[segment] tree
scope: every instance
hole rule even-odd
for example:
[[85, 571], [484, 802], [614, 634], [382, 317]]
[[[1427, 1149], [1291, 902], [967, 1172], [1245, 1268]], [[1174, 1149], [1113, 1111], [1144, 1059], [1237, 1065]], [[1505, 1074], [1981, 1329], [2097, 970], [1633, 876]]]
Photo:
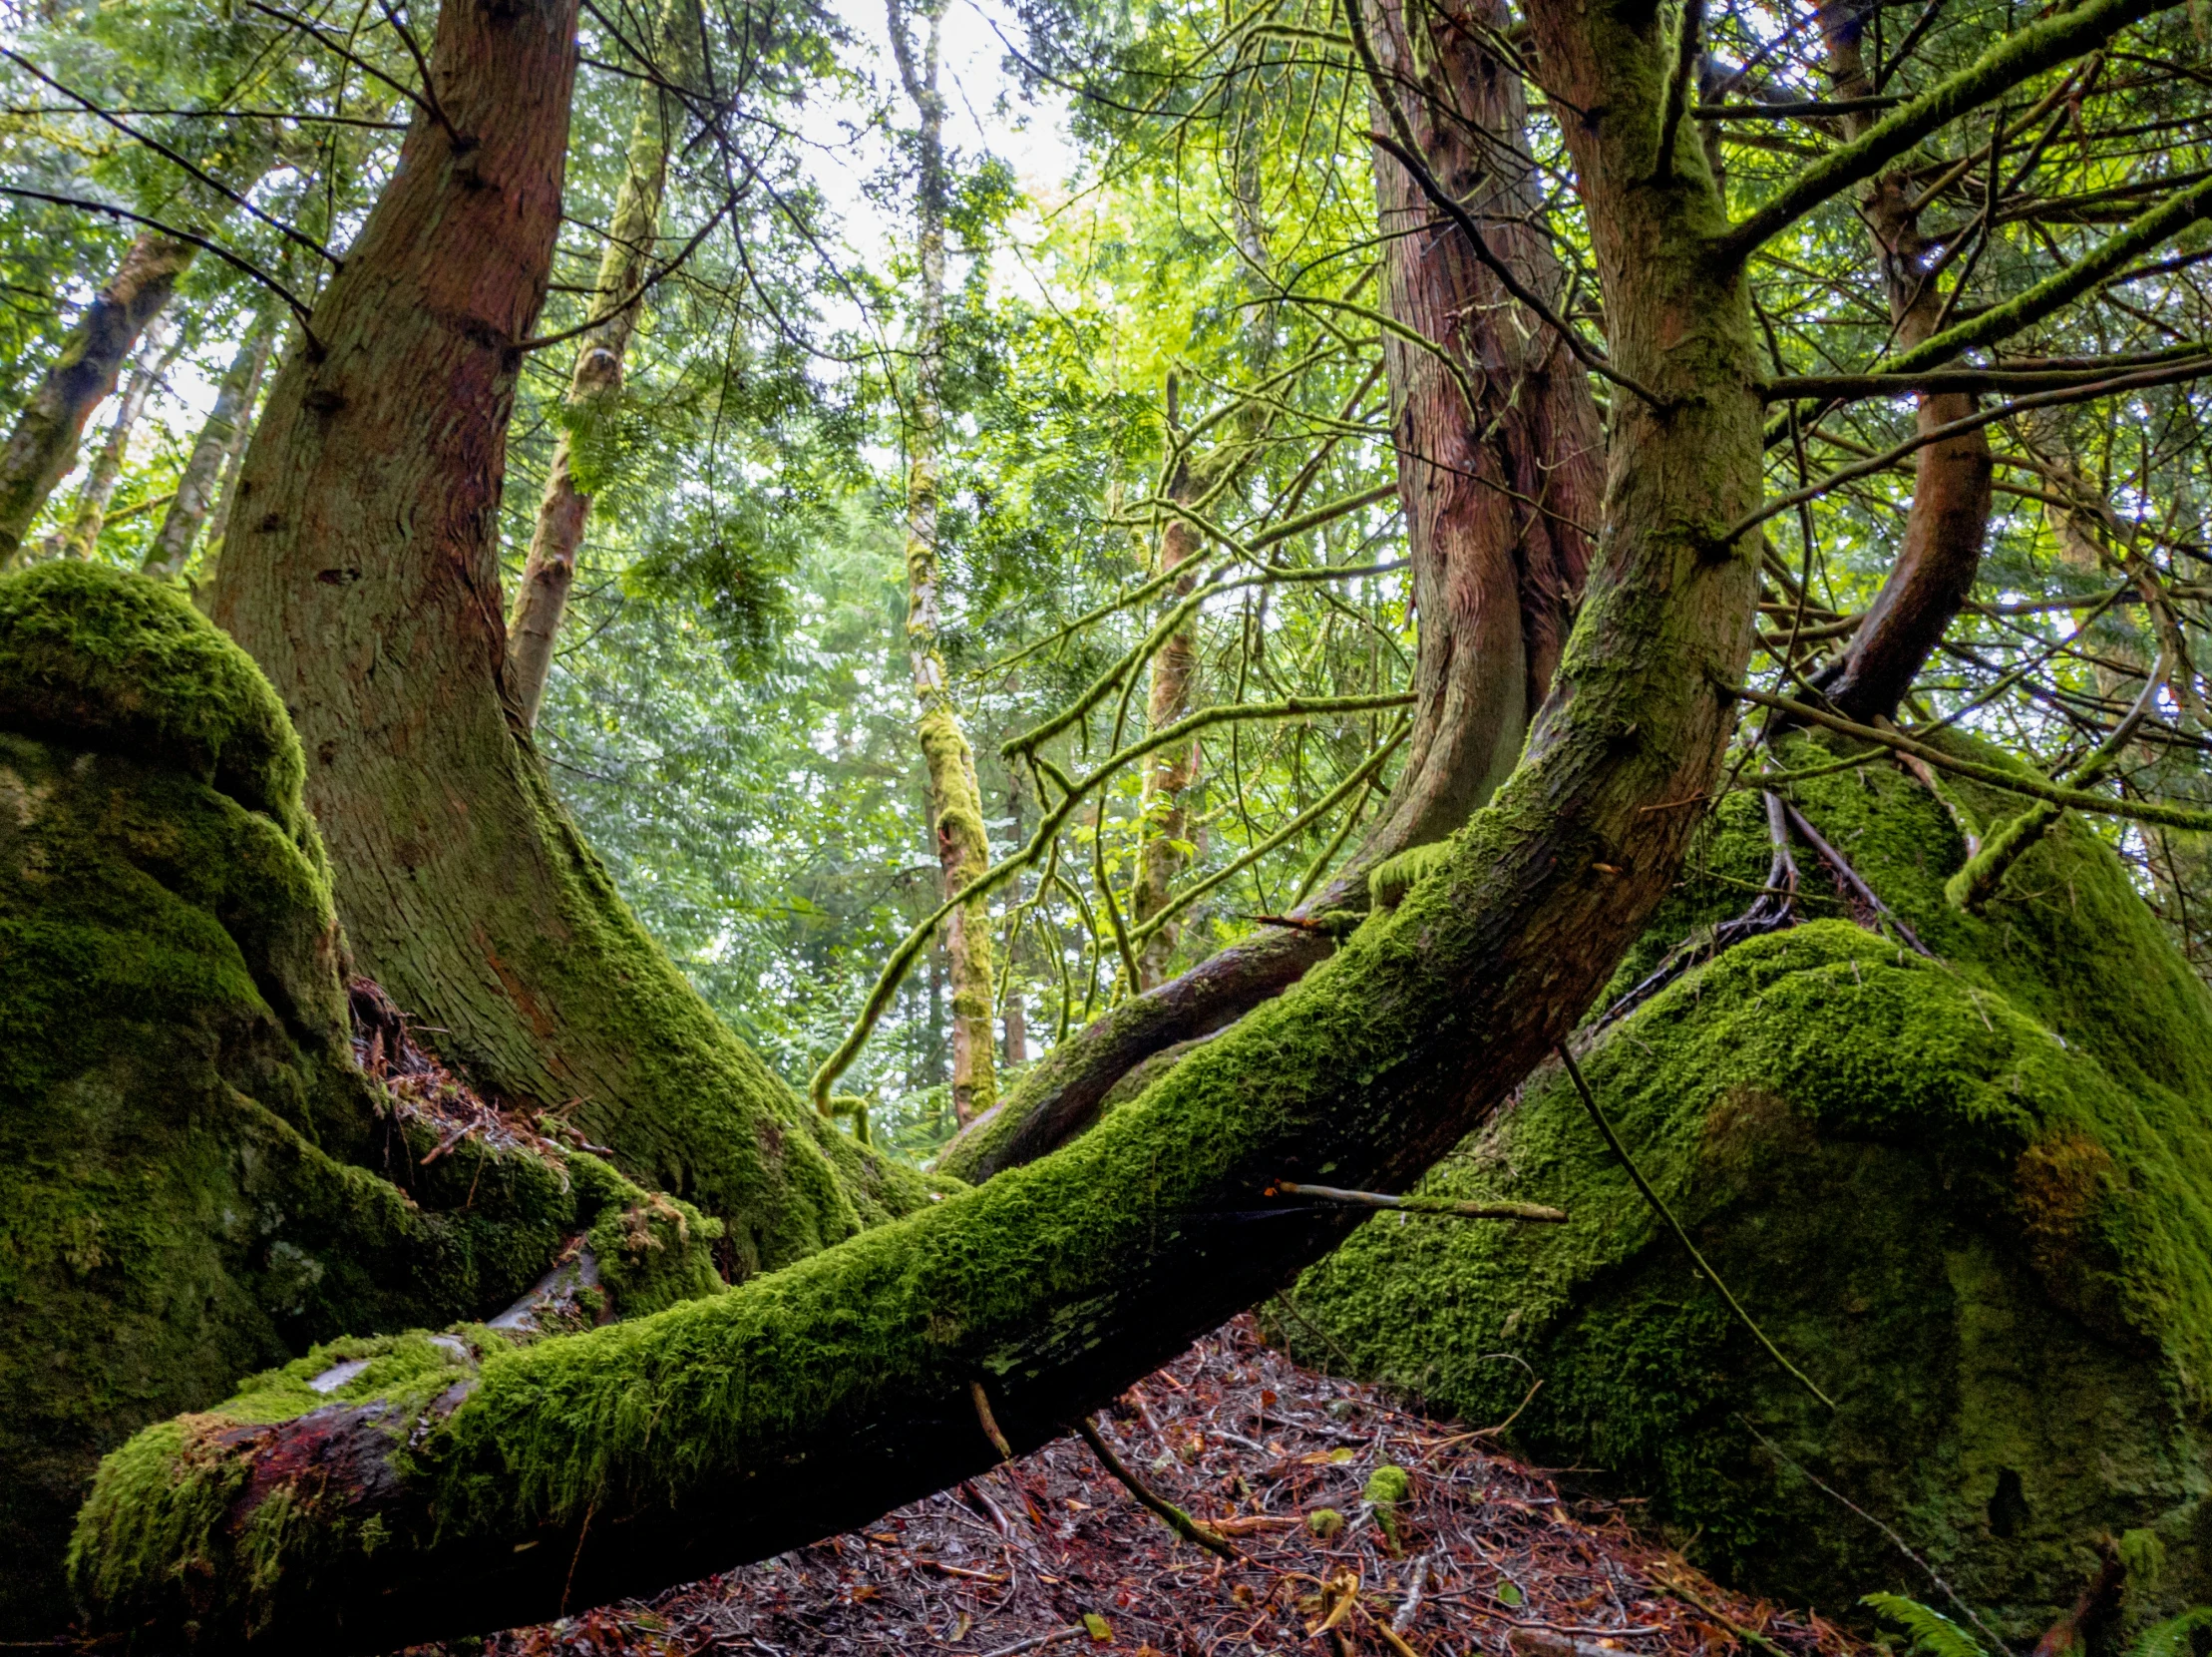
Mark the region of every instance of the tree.
[[[950, 175], [943, 134], [945, 103], [937, 83], [943, 0], [931, 0], [921, 9], [922, 40], [916, 41], [907, 5], [893, 0], [888, 19], [902, 83], [917, 112], [916, 253], [918, 296], [914, 321], [915, 371], [909, 391], [907, 512], [908, 643], [918, 710], [917, 731], [927, 770], [932, 828], [947, 901], [956, 897], [982, 874], [991, 862], [972, 752], [947, 675], [939, 639], [943, 574], [939, 532], [945, 336], [945, 242]], [[953, 906], [944, 939], [952, 1002], [952, 1096], [955, 1114], [963, 1124], [996, 1102], [993, 971], [988, 905], [979, 897]]]
[[[1282, 1177], [1399, 1187], [1484, 1118], [1571, 1030], [1670, 883], [1724, 772], [1734, 702], [1748, 696], [1933, 764], [1915, 739], [1743, 682], [1760, 609], [1792, 621], [1768, 654], [1796, 675], [1811, 587], [1765, 557], [1760, 526], [1852, 480], [1761, 502], [1768, 455], [1800, 422], [1761, 423], [1764, 405], [2012, 390], [2027, 398], [2159, 387], [2205, 371], [2203, 353], [1941, 370], [1961, 352], [2046, 318], [2189, 223], [2195, 187], [2156, 180], [2149, 211], [1872, 374], [1794, 374], [1763, 358], [1747, 277], [1769, 242], [1824, 231], [1805, 222], [1968, 114], [2058, 73], [2160, 9], [2144, 0], [2092, 0], [1964, 51], [1858, 135], [1785, 165], [1732, 219], [1705, 145], [1690, 142], [1700, 10], [1543, 4], [1521, 44], [1466, 28], [1487, 51], [1438, 58], [1447, 108], [1478, 107], [1459, 77], [1526, 45], [1570, 156], [1583, 215], [1558, 244], [1588, 252], [1598, 292], [1557, 305], [1521, 275], [1515, 304], [1606, 387], [1607, 469], [1586, 596], [1517, 762], [1483, 807], [1433, 853], [1352, 870], [1371, 912], [1291, 933], [1344, 939], [1320, 965], [1054, 1152], [715, 1297], [633, 1324], [491, 1356], [470, 1372], [329, 1409], [270, 1389], [147, 1436], [109, 1461], [79, 1535], [78, 1580], [107, 1618], [212, 1643], [359, 1648], [524, 1619], [818, 1535], [989, 1462], [978, 1398], [1018, 1446], [1038, 1442], [1336, 1242], [1349, 1222], [1299, 1208], [1252, 1219]], [[307, 519], [325, 496], [344, 502], [328, 536], [272, 516], [233, 534], [226, 573], [255, 533], [304, 546], [261, 564], [273, 603], [305, 613], [287, 628], [262, 625], [263, 657], [298, 703], [356, 929], [417, 890], [348, 864], [405, 864], [361, 820], [399, 789], [333, 786], [345, 738], [366, 728], [480, 814], [503, 785], [537, 803], [527, 747], [490, 743], [443, 765], [434, 743], [496, 730], [497, 630], [481, 529], [448, 532], [430, 557], [356, 535], [357, 564], [314, 557], [431, 493], [482, 513], [506, 420], [502, 376], [551, 253], [552, 211], [512, 226], [500, 313], [457, 336], [426, 302], [433, 224], [552, 195], [559, 148], [546, 107], [554, 51], [510, 1], [442, 16], [437, 59], [452, 119], [500, 140], [460, 149], [427, 117], [317, 322], [316, 338], [354, 343], [376, 372], [339, 387], [296, 358], [280, 381], [249, 478]], [[1389, 116], [1399, 59], [1354, 27], [1355, 72], [1382, 96], [1387, 153], [1502, 287], [1512, 266], [1427, 156], [1449, 133], [1405, 139]], [[432, 670], [456, 649], [475, 669], [416, 672], [438, 695], [387, 705], [383, 663], [336, 695], [306, 648], [363, 616]], [[2194, 826], [2197, 816], [1982, 767], [1993, 787]], [[444, 426], [406, 425], [385, 411], [457, 382], [475, 392]], [[499, 886], [481, 867], [408, 914], [473, 915]], [[389, 587], [352, 613], [316, 592], [356, 574]], [[452, 813], [398, 850], [420, 857], [471, 831]], [[1090, 781], [1060, 774], [1041, 810], [1066, 816]], [[1956, 430], [1856, 460], [1872, 477]], [[564, 990], [545, 962], [500, 943], [498, 961]], [[559, 1052], [571, 1012], [531, 989]], [[400, 476], [378, 497], [353, 474], [365, 456]], [[376, 948], [405, 970], [409, 954], [385, 921]]]
[[217, 390], [216, 399], [194, 443], [159, 531], [143, 562], [145, 574], [181, 578], [200, 531], [219, 500], [226, 500], [250, 431], [252, 411], [283, 316], [273, 303], [258, 308]]

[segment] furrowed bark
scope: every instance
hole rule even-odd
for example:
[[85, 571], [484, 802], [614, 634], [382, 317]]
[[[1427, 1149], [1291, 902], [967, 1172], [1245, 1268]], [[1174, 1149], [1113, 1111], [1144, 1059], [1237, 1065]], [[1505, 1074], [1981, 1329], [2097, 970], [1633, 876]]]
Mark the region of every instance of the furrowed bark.
[[0, 456], [0, 570], [18, 558], [25, 535], [56, 484], [73, 467], [82, 430], [95, 408], [115, 390], [121, 369], [147, 326], [166, 304], [196, 250], [189, 245], [149, 232], [133, 243], [115, 277], [94, 300], [18, 419]]
[[[919, 119], [917, 368], [910, 403], [906, 560], [909, 589], [907, 635], [918, 714], [918, 734], [929, 783], [937, 856], [946, 897], [965, 889], [990, 866], [973, 756], [939, 649], [942, 575], [939, 544], [939, 476], [942, 442], [941, 373], [944, 327], [945, 218], [949, 184], [942, 135], [945, 104], [936, 82], [943, 0], [927, 0], [920, 10], [923, 39], [918, 44], [911, 38], [908, 7], [891, 0], [889, 21], [898, 67]], [[956, 1119], [964, 1125], [996, 1103], [993, 971], [988, 905], [980, 896], [954, 909], [946, 925], [945, 948], [952, 995], [952, 1101]]]
[[407, 133], [400, 165], [312, 318], [323, 353], [292, 352], [276, 376], [248, 452], [217, 574], [212, 614], [257, 660], [286, 700], [308, 757], [307, 793], [332, 858], [337, 906], [362, 969], [437, 1037], [442, 1056], [490, 1092], [564, 1115], [642, 1181], [691, 1199], [730, 1226], [720, 1264], [731, 1277], [795, 1258], [921, 1196], [915, 1185], [812, 1114], [714, 1016], [631, 915], [564, 814], [507, 696], [495, 520], [519, 354], [543, 295], [558, 225], [577, 0], [450, 0], [439, 12], [434, 61], [446, 123], [422, 118]]
[[224, 476], [243, 451], [254, 404], [282, 319], [282, 312], [273, 303], [257, 311], [218, 388], [217, 397], [199, 433], [162, 525], [141, 568], [145, 574], [173, 579], [181, 577], [199, 533], [212, 508]]
[[[557, 439], [538, 511], [533, 537], [509, 621], [509, 674], [514, 697], [525, 727], [535, 726], [591, 506], [591, 493], [576, 483], [572, 421], [610, 416], [619, 400], [625, 356], [639, 317], [636, 297], [657, 235], [667, 168], [670, 116], [659, 88], [641, 81], [627, 159], [587, 314], [591, 327], [583, 336], [564, 401], [572, 420]], [[679, 0], [663, 9], [656, 36], [663, 41], [686, 38]]]
[[160, 338], [161, 323], [155, 324], [138, 361], [123, 381], [116, 412], [78, 496], [71, 525], [58, 540], [62, 555], [88, 560], [96, 550], [127, 457], [129, 442], [143, 413], [146, 401], [178, 356], [182, 342]]
[[[790, 1548], [996, 1463], [971, 1400], [977, 1382], [1017, 1451], [1050, 1440], [1227, 1315], [1269, 1293], [1344, 1235], [1357, 1211], [1252, 1217], [1269, 1182], [1284, 1178], [1399, 1191], [1493, 1109], [1570, 1030], [1675, 877], [1696, 816], [1649, 806], [1701, 794], [1717, 781], [1732, 720], [1713, 679], [1735, 680], [1748, 659], [1756, 593], [1754, 559], [1717, 541], [1759, 495], [1761, 440], [1749, 312], [1739, 280], [1704, 255], [1726, 223], [1700, 160], [1652, 185], [1657, 121], [1564, 122], [1586, 198], [1616, 363], [1665, 395], [1665, 413], [1629, 403], [1616, 418], [1597, 573], [1520, 765], [1435, 871], [1301, 984], [1178, 1066], [1147, 1095], [1056, 1154], [709, 1301], [499, 1357], [434, 1402], [394, 1399], [262, 1426], [211, 1418], [157, 1430], [111, 1459], [79, 1530], [75, 1580], [104, 1627], [132, 1626], [172, 1643], [256, 1651], [363, 1651], [527, 1621]], [[1550, 2], [1535, 9], [1536, 45], [1562, 100], [1582, 109], [1657, 110], [1670, 60], [1659, 23]]]
[[[1898, 556], [1840, 662], [1820, 678], [1829, 701], [1849, 717], [1864, 722], [1891, 717], [1973, 589], [1993, 504], [1993, 464], [1986, 428], [1923, 446], [1916, 455], [1914, 494]], [[1866, 191], [1861, 206], [1886, 283], [1899, 346], [1908, 351], [1935, 336], [1945, 308], [1938, 282], [1924, 273], [1933, 247], [1912, 207], [1914, 181], [1903, 171], [1880, 175]], [[1843, 7], [1823, 14], [1837, 98], [1859, 98], [1873, 92], [1860, 45], [1867, 10]], [[1915, 424], [1924, 433], [1972, 415], [1977, 399], [1969, 393], [1947, 392], [1920, 395]], [[1879, 116], [1863, 112], [1843, 118], [1850, 137], [1860, 140], [1878, 124]]]
[[[1294, 913], [1300, 918], [1367, 906], [1367, 873], [1380, 861], [1455, 831], [1513, 767], [1530, 716], [1548, 688], [1585, 576], [1600, 501], [1601, 431], [1586, 375], [1477, 259], [1456, 227], [1439, 221], [1405, 169], [1378, 149], [1373, 164], [1385, 242], [1385, 296], [1392, 313], [1434, 344], [1430, 351], [1389, 336], [1384, 345], [1420, 634], [1414, 682], [1419, 699], [1405, 762], [1387, 808], [1343, 870]], [[1221, 1030], [1296, 981], [1334, 948], [1326, 932], [1281, 928], [1241, 942], [1075, 1033], [1022, 1077], [997, 1113], [946, 1148], [937, 1166], [972, 1182], [1044, 1153], [1088, 1125], [1111, 1086], [1136, 1063], [1177, 1044]], [[1465, 202], [1498, 252], [1535, 292], [1556, 295], [1561, 272], [1540, 224], [1541, 201], [1525, 145], [1526, 99], [1518, 76], [1480, 51], [1466, 22], [1500, 24], [1504, 9], [1482, 0], [1458, 17], [1424, 11], [1427, 40], [1416, 70], [1401, 0], [1368, 0], [1368, 31], [1432, 172]]]

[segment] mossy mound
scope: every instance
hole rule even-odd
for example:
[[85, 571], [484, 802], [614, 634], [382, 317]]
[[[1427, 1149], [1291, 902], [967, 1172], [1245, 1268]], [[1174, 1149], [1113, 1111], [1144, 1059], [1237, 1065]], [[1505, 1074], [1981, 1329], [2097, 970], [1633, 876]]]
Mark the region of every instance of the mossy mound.
[[[1980, 834], [2018, 806], [1989, 790], [1930, 790], [1880, 759], [1792, 787], [1806, 816], [1941, 959], [1931, 962], [1844, 919], [1819, 859], [1798, 845], [1810, 923], [1738, 945], [1670, 986], [1601, 1036], [1585, 1073], [1631, 1153], [1752, 1317], [1840, 1407], [1821, 1407], [1754, 1342], [1648, 1209], [1557, 1070], [1533, 1078], [1520, 1103], [1432, 1172], [1424, 1192], [1559, 1204], [1570, 1225], [1513, 1227], [1407, 1215], [1382, 1215], [1301, 1280], [1284, 1337], [1303, 1355], [1390, 1379], [1477, 1423], [1507, 1421], [1520, 1448], [1550, 1464], [1595, 1469], [1710, 1568], [1756, 1590], [1846, 1615], [1868, 1589], [1936, 1593], [1875, 1526], [1814, 1485], [1811, 1473], [1894, 1527], [2007, 1635], [2033, 1638], [2094, 1574], [2098, 1536], [2154, 1531], [2167, 1566], [2130, 1601], [2139, 1617], [2212, 1598], [2212, 1002], [2090, 828], [2068, 819], [2022, 862], [1981, 919], [1948, 907], [1942, 885], [1966, 855], [1958, 818]], [[1741, 912], [1765, 879], [1770, 846], [1756, 794], [1726, 799], [1688, 873], [1608, 993], [1619, 996], [1684, 937]], [[1809, 770], [1838, 756], [1799, 740], [1789, 757]]]
[[149, 1423], [224, 1399], [242, 1375], [284, 1364], [317, 1340], [488, 1316], [531, 1287], [568, 1236], [588, 1229], [623, 1311], [649, 1310], [720, 1288], [707, 1252], [719, 1229], [687, 1206], [642, 1190], [594, 1158], [466, 1143], [439, 1159], [425, 1127], [402, 1121], [352, 1059], [337, 931], [319, 845], [299, 803], [299, 754], [280, 704], [248, 659], [185, 605], [152, 582], [78, 565], [52, 565], [0, 580], [0, 1632], [46, 1634], [68, 1616], [60, 1567], [72, 1520], [99, 1457]]

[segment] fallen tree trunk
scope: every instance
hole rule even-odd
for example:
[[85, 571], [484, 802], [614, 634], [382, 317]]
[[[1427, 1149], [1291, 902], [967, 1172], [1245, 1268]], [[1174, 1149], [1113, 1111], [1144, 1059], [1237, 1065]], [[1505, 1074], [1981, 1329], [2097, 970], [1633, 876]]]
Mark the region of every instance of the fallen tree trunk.
[[[1460, 826], [1514, 767], [1532, 714], [1548, 690], [1587, 571], [1600, 504], [1603, 440], [1586, 373], [1483, 263], [1459, 226], [1438, 215], [1405, 167], [1380, 148], [1374, 159], [1388, 312], [1430, 346], [1386, 334], [1383, 344], [1419, 633], [1415, 721], [1390, 805], [1340, 872], [1293, 914], [1300, 919], [1368, 907], [1368, 871], [1394, 855], [1438, 841]], [[1180, 1043], [1221, 1030], [1297, 981], [1334, 949], [1329, 931], [1287, 928], [1245, 940], [1114, 1010], [1064, 1041], [1019, 1080], [999, 1110], [946, 1149], [937, 1167], [972, 1182], [1045, 1153], [1091, 1123], [1110, 1088], [1137, 1063]], [[1481, 48], [1484, 32], [1432, 11], [1420, 15], [1425, 42], [1415, 51], [1401, 0], [1365, 0], [1382, 78], [1374, 121], [1386, 126], [1381, 100], [1394, 99], [1433, 176], [1486, 224], [1498, 254], [1527, 287], [1551, 299], [1562, 285], [1526, 141], [1526, 99], [1519, 76]], [[1483, 0], [1470, 11], [1476, 24], [1501, 24], [1504, 8]]]
[[[1054, 1155], [714, 1298], [641, 1321], [489, 1358], [480, 1370], [332, 1410], [251, 1402], [151, 1430], [108, 1460], [77, 1534], [74, 1581], [101, 1625], [207, 1649], [361, 1651], [530, 1620], [796, 1545], [995, 1462], [970, 1391], [979, 1383], [1006, 1438], [1019, 1449], [1048, 1439], [1342, 1238], [1353, 1213], [1265, 1214], [1261, 1192], [1275, 1178], [1400, 1189], [1492, 1109], [1569, 1031], [1675, 876], [1696, 814], [1651, 806], [1700, 795], [1715, 782], [1733, 717], [1714, 681], [1740, 674], [1750, 647], [1755, 568], [1720, 536], [1757, 502], [1761, 451], [1751, 327], [1739, 274], [1708, 255], [1727, 219], [1700, 160], [1655, 180], [1652, 122], [1566, 123], [1597, 248], [1617, 366], [1664, 399], [1617, 409], [1599, 573], [1519, 767], [1429, 876], [1298, 986], [1178, 1066], [1143, 1099]], [[1545, 5], [1534, 20], [1548, 78], [1574, 108], [1656, 108], [1671, 54], [1659, 23]], [[433, 170], [435, 151], [399, 171], [395, 194]], [[475, 25], [449, 4], [439, 41]], [[533, 30], [555, 8], [507, 4]]]

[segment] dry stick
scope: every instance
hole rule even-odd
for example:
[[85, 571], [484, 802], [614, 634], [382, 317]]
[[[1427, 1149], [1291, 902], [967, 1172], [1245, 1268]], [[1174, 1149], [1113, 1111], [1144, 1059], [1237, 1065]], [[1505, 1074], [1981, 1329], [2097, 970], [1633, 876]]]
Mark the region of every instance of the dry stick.
[[1518, 1220], [1541, 1223], [1566, 1223], [1570, 1217], [1566, 1210], [1537, 1204], [1506, 1201], [1481, 1202], [1409, 1195], [1392, 1195], [1277, 1180], [1271, 1183], [1266, 1194], [1284, 1193], [1347, 1205], [1480, 1219]]
[[1893, 926], [1908, 946], [1925, 958], [1935, 960], [1935, 955], [1874, 891], [1849, 862], [1822, 837], [1794, 804], [1785, 801], [1782, 808], [1794, 828], [1862, 903]]
[[1014, 1453], [1008, 1441], [994, 1419], [981, 1380], [970, 1381], [969, 1388], [971, 1397], [982, 1431], [1004, 1460], [1011, 1460]]
[[1735, 684], [1717, 676], [1713, 682], [1726, 694], [1775, 708], [1799, 720], [1828, 728], [1887, 748], [1996, 789], [2095, 814], [2195, 831], [2212, 831], [2212, 811], [2115, 798], [2048, 782], [2037, 776], [2015, 772], [1948, 754], [1897, 731], [1864, 725], [1814, 705]]
[[1649, 1205], [1664, 1220], [1696, 1266], [1735, 1315], [1785, 1371], [1831, 1412], [1838, 1407], [1815, 1383], [1785, 1357], [1740, 1304], [1697, 1249], [1678, 1220], [1642, 1173], [1603, 1112], [1564, 1041], [1556, 1047], [1563, 1064], [1594, 1123]]
[[1153, 1512], [1181, 1537], [1230, 1561], [1242, 1562], [1242, 1554], [1224, 1538], [1199, 1523], [1185, 1511], [1149, 1489], [1104, 1441], [1088, 1416], [1076, 1418], [1076, 1430], [1108, 1472], [1123, 1484], [1141, 1504]]
[[1042, 1634], [1019, 1640], [985, 1655], [985, 1657], [1013, 1657], [1067, 1639], [1083, 1635], [1088, 1632], [1084, 1625], [1073, 1624]]

